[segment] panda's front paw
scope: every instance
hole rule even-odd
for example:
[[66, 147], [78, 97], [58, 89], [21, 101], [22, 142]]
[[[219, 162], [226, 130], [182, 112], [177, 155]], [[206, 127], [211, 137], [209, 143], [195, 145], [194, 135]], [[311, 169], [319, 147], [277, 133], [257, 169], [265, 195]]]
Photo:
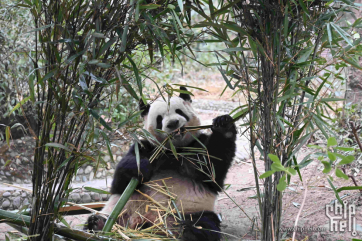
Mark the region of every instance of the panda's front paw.
[[87, 222], [84, 227], [84, 230], [87, 231], [94, 231], [92, 232], [100, 231], [102, 230], [106, 222], [106, 219], [104, 217], [97, 215], [94, 214], [94, 215], [89, 216]]
[[236, 127], [233, 121], [233, 118], [229, 115], [221, 115], [223, 116], [219, 116], [214, 119], [213, 120], [213, 124], [212, 128], [211, 128], [213, 132], [218, 132], [222, 133], [228, 138], [234, 137], [236, 134]]

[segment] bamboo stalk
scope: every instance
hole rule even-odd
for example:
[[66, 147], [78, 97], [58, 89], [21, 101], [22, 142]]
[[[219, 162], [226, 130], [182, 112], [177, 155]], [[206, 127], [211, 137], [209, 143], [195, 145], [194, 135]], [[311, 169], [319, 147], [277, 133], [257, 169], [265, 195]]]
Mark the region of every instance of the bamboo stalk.
[[102, 231], [105, 232], [110, 232], [112, 228], [123, 208], [133, 193], [139, 182], [136, 178], [132, 178], [130, 182], [121, 196], [117, 203], [112, 212], [108, 218]]

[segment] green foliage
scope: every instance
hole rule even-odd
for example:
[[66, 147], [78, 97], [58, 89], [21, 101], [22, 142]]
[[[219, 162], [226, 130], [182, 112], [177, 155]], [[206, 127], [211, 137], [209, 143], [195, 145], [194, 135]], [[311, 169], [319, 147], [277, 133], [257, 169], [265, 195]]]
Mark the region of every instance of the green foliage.
[[[246, 125], [250, 127], [251, 151], [256, 145], [265, 159], [265, 173], [260, 176], [264, 183], [264, 191], [259, 190], [258, 182], [259, 178], [255, 177], [263, 226], [263, 240], [273, 240], [273, 235], [278, 239], [278, 231], [271, 233], [272, 228], [279, 230], [281, 201], [280, 192], [284, 190], [292, 175], [298, 174], [302, 180], [299, 169], [311, 163], [309, 156], [298, 164], [296, 158], [298, 152], [317, 131], [322, 133], [327, 140], [334, 132], [330, 125], [330, 113], [335, 111], [334, 102], [343, 100], [328, 90], [336, 90], [346, 81], [342, 71], [346, 66], [360, 67], [357, 61], [362, 52], [360, 37], [354, 34], [361, 27], [358, 23], [350, 25], [343, 14], [348, 13], [350, 9], [360, 6], [351, 2], [328, 1], [253, 1], [218, 1], [217, 5], [209, 1], [205, 11], [202, 7], [195, 7], [204, 20], [193, 25], [197, 29], [203, 28], [207, 40], [222, 43], [227, 47], [215, 53], [217, 60], [213, 65], [217, 66], [225, 82], [225, 86], [235, 91], [235, 93], [242, 92], [248, 101], [249, 118], [245, 119]], [[329, 157], [329, 161], [321, 160], [325, 167], [324, 172], [328, 173], [332, 168], [332, 162], [341, 158], [334, 152], [326, 152], [325, 155]], [[337, 145], [336, 139], [329, 139], [327, 144], [330, 148]], [[336, 175], [346, 179], [337, 167]], [[270, 224], [270, 213], [274, 216], [274, 224]], [[345, 157], [343, 164], [351, 160]], [[270, 200], [278, 202], [270, 206]]]
[[[180, 2], [159, 1], [155, 4], [149, 4], [144, 1], [93, 1], [89, 0], [53, 1], [40, 0], [30, 1], [25, 0], [20, 6], [31, 13], [34, 27], [27, 32], [34, 36], [35, 46], [29, 54], [33, 65], [29, 75], [29, 96], [22, 102], [29, 101], [37, 108], [37, 115], [40, 121], [35, 152], [34, 165], [33, 193], [36, 197], [31, 218], [38, 220], [31, 223], [29, 234], [40, 234], [37, 239], [49, 239], [53, 231], [53, 222], [58, 215], [58, 209], [64, 204], [69, 192], [68, 187], [79, 166], [87, 162], [92, 162], [96, 168], [105, 164], [99, 147], [94, 144], [107, 146], [108, 154], [112, 157], [109, 135], [114, 130], [138, 142], [140, 136], [148, 135], [137, 127], [140, 112], [134, 110], [138, 101], [147, 99], [144, 93], [145, 87], [145, 79], [149, 79], [148, 73], [167, 58], [174, 59], [188, 47], [195, 37], [192, 31], [185, 30], [182, 24], [185, 17], [179, 9]], [[169, 86], [161, 88], [157, 86], [161, 93], [173, 94], [176, 89]], [[155, 50], [160, 52], [161, 58], [155, 58]]]

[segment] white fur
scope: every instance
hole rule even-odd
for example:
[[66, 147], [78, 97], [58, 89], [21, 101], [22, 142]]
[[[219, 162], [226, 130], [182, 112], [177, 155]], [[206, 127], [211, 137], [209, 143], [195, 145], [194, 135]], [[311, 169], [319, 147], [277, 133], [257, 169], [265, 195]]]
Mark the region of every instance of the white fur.
[[[144, 118], [144, 128], [156, 137], [158, 141], [162, 142], [167, 136], [166, 135], [176, 130], [167, 128], [167, 124], [171, 121], [179, 120], [179, 124], [176, 129], [180, 128], [183, 126], [190, 126], [199, 125], [200, 123], [199, 119], [196, 114], [191, 105], [190, 102], [186, 101], [181, 98], [177, 97], [171, 97], [169, 102], [165, 102], [162, 98], [156, 100], [151, 104], [148, 115]], [[176, 146], [186, 146], [194, 139], [188, 131], [182, 138], [174, 138], [171, 142]], [[160, 114], [163, 118], [162, 123], [162, 131], [165, 133], [161, 133], [155, 130], [157, 126], [157, 118]], [[182, 116], [176, 113], [177, 108], [181, 110], [189, 117], [189, 122]], [[200, 132], [195, 132], [192, 134], [198, 136]]]

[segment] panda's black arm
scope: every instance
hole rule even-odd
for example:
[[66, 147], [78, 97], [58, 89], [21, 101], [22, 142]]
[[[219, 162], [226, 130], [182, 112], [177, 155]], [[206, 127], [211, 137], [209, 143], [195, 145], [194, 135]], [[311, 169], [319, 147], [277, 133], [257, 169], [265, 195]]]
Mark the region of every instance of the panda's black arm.
[[[199, 140], [206, 146], [211, 162], [214, 167], [215, 173], [215, 180], [218, 185], [211, 182], [206, 182], [212, 190], [216, 192], [221, 191], [219, 187], [223, 188], [225, 178], [229, 168], [235, 155], [236, 147], [236, 135], [237, 133], [235, 124], [232, 122], [232, 118], [228, 115], [224, 116], [221, 116], [214, 119], [212, 130], [213, 132], [210, 136], [203, 134], [199, 136]], [[197, 147], [202, 147], [199, 143]], [[202, 177], [202, 172], [200, 172], [200, 177]]]
[[135, 150], [135, 145], [132, 145], [128, 152], [121, 160], [117, 165], [115, 171], [111, 187], [111, 194], [122, 194], [125, 189], [133, 177], [138, 178], [139, 182], [139, 186], [144, 182], [149, 181], [152, 176], [153, 172], [153, 168], [149, 161], [149, 153], [152, 153], [152, 147], [148, 141], [142, 141], [143, 147], [139, 147], [140, 159], [140, 174], [139, 176]]

